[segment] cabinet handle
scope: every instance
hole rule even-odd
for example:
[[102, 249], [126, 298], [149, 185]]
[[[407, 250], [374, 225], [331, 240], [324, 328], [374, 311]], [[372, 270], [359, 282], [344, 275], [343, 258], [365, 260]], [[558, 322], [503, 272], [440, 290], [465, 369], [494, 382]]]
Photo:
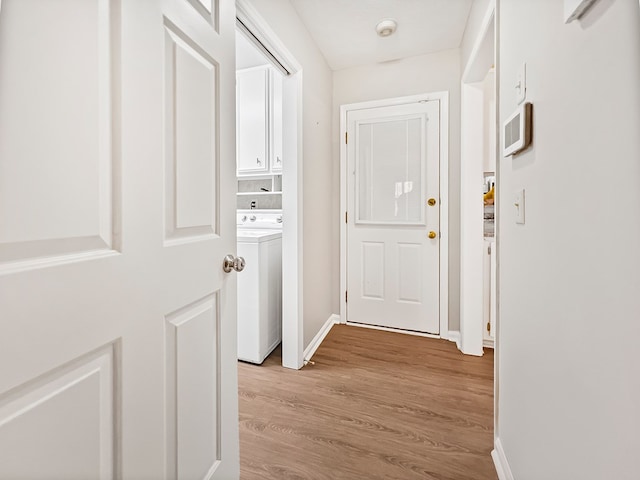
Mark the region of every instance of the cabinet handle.
[[262, 161], [258, 158], [256, 158], [256, 161], [257, 165], [262, 165]]
[[276, 163], [279, 164], [281, 163], [281, 161], [280, 157], [277, 156], [276, 159]]

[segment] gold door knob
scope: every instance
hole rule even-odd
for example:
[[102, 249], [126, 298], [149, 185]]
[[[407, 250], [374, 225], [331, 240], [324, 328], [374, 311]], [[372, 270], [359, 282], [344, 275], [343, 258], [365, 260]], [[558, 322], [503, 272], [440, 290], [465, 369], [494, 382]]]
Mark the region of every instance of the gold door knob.
[[434, 206], [436, 203], [436, 199], [434, 198], [429, 198], [427, 202], [429, 206]]
[[435, 239], [437, 237], [437, 233], [434, 231], [430, 231], [428, 234], [428, 238], [433, 239]]

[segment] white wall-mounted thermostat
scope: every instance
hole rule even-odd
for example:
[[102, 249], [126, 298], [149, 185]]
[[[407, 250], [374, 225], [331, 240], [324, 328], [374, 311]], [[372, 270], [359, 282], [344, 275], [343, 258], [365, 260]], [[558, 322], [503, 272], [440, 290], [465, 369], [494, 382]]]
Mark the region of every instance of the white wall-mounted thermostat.
[[531, 103], [527, 102], [519, 106], [513, 114], [504, 122], [503, 131], [503, 156], [506, 157], [517, 153], [525, 149], [530, 145], [532, 138], [532, 113], [533, 107]]

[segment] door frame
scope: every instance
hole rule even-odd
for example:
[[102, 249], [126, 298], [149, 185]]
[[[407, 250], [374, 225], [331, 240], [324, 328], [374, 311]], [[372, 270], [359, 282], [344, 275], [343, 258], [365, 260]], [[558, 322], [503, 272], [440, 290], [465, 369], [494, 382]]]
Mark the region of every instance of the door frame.
[[282, 366], [293, 369], [300, 369], [304, 365], [303, 310], [303, 223], [302, 219], [303, 177], [303, 119], [302, 114], [303, 74], [302, 67], [266, 22], [248, 0], [236, 0], [236, 16], [260, 43], [262, 49], [266, 50], [281, 66], [276, 68], [289, 73], [289, 78], [283, 80], [283, 100], [288, 98], [289, 109], [283, 112], [283, 131], [295, 131], [295, 135], [285, 135], [283, 142], [283, 157], [296, 160], [283, 162], [282, 177], [282, 207], [284, 219], [282, 237], [282, 251], [288, 253], [282, 267], [282, 289], [283, 295], [282, 318]]
[[340, 105], [340, 111], [340, 285], [340, 322], [348, 324], [346, 295], [347, 285], [347, 225], [344, 220], [347, 209], [348, 178], [347, 165], [347, 151], [345, 137], [347, 130], [347, 112], [363, 109], [392, 106], [436, 100], [440, 102], [439, 116], [440, 128], [439, 140], [440, 146], [439, 170], [440, 198], [439, 207], [440, 211], [439, 274], [439, 335], [411, 332], [380, 327], [370, 327], [378, 329], [395, 331], [423, 336], [449, 339], [448, 301], [449, 293], [448, 285], [449, 271], [449, 203], [448, 199], [449, 163], [449, 91], [444, 91]]
[[[475, 85], [481, 80], [479, 76], [488, 71], [487, 62], [495, 64], [496, 112], [499, 107], [498, 90], [499, 84], [498, 55], [495, 22], [495, 0], [491, 0], [488, 5], [461, 78], [461, 181], [460, 300], [460, 340], [458, 347], [465, 354], [483, 356], [483, 269], [484, 243], [482, 205], [479, 200], [482, 196], [483, 166], [476, 154], [477, 146], [474, 142], [478, 136], [477, 128], [478, 104], [482, 102], [483, 94]], [[500, 148], [496, 147], [496, 176], [499, 169]], [[496, 255], [500, 255], [496, 230], [495, 241]], [[496, 144], [500, 129], [496, 126]], [[488, 48], [492, 40], [495, 48]], [[498, 200], [496, 195], [496, 213], [498, 208]], [[496, 281], [496, 291], [500, 284]], [[498, 321], [496, 311], [496, 331]]]

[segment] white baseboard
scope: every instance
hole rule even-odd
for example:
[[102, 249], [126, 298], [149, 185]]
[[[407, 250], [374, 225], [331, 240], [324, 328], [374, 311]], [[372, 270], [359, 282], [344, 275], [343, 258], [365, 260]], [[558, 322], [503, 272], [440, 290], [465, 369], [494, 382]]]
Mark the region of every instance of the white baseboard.
[[500, 439], [496, 437], [494, 444], [494, 449], [491, 453], [499, 480], [514, 480], [514, 477], [512, 473], [504, 452]]
[[[456, 343], [456, 347], [457, 347], [459, 351], [466, 355], [477, 356], [482, 357], [484, 353], [482, 348], [477, 352], [465, 352], [462, 347], [461, 340], [461, 331], [449, 331], [447, 337], [444, 337], [449, 340]], [[487, 345], [484, 340], [483, 347], [486, 347], [490, 345]], [[489, 347], [493, 348], [493, 344]]]
[[492, 339], [483, 339], [483, 347], [491, 348], [494, 349], [494, 340]]
[[448, 333], [448, 337], [447, 337], [449, 341], [455, 342], [458, 349], [461, 350], [461, 335], [459, 331], [449, 331]]
[[304, 351], [303, 356], [304, 360], [306, 361], [310, 360], [326, 336], [334, 325], [340, 323], [340, 315], [332, 314], [319, 331]]

